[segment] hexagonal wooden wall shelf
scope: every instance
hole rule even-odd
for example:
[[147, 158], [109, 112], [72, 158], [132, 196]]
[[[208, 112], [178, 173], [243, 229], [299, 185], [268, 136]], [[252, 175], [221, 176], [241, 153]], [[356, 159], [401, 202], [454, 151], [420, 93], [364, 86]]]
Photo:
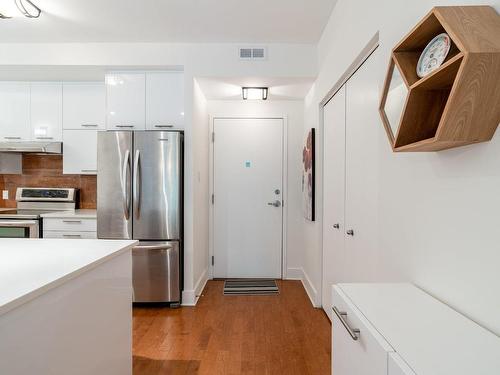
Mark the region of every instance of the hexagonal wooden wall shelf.
[[[491, 140], [500, 122], [500, 17], [491, 6], [452, 6], [450, 7], [436, 7], [393, 49], [380, 105], [380, 114], [392, 147], [394, 151], [436, 151]], [[440, 67], [423, 78], [417, 77], [416, 68], [420, 55], [426, 46], [434, 37], [443, 32], [447, 33], [451, 40], [451, 47], [446, 59]]]

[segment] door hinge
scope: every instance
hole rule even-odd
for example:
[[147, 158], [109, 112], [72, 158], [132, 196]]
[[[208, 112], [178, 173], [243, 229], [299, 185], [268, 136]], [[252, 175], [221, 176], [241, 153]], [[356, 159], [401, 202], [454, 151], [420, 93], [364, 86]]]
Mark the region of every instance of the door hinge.
[[215, 139], [215, 134], [216, 133], [212, 132], [212, 136], [211, 137], [213, 143]]
[[213, 193], [211, 196], [211, 200], [212, 204], [214, 204], [215, 198]]
[[214, 256], [211, 257], [211, 263], [213, 267], [214, 265]]

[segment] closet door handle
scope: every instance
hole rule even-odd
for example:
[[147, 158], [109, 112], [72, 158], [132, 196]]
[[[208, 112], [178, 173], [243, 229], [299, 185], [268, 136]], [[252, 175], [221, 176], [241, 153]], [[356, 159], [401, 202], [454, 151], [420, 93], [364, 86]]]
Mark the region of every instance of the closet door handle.
[[354, 236], [354, 230], [350, 229], [346, 231], [346, 234], [350, 236]]
[[338, 224], [333, 224], [333, 228], [336, 229], [340, 229], [340, 224], [336, 223]]

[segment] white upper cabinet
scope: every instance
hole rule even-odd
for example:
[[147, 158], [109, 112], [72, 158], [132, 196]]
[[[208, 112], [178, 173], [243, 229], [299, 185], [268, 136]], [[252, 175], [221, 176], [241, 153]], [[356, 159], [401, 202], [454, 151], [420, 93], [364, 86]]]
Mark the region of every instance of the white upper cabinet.
[[63, 145], [64, 149], [63, 158], [63, 174], [97, 174], [97, 130], [81, 130], [65, 129]]
[[101, 82], [69, 82], [63, 84], [63, 129], [105, 129], [105, 105], [106, 101], [105, 90], [105, 85]]
[[149, 130], [173, 129], [184, 129], [184, 74], [181, 72], [148, 72], [146, 75], [146, 128]]
[[36, 141], [48, 140], [49, 141], [62, 141], [62, 83], [48, 82], [44, 83], [31, 83], [31, 125], [32, 139]]
[[107, 100], [106, 117], [106, 128], [109, 130], [145, 130], [145, 73], [110, 73], [106, 75], [106, 96]]
[[30, 84], [26, 82], [0, 82], [0, 140], [5, 141], [22, 141], [29, 140], [31, 136], [30, 127]]

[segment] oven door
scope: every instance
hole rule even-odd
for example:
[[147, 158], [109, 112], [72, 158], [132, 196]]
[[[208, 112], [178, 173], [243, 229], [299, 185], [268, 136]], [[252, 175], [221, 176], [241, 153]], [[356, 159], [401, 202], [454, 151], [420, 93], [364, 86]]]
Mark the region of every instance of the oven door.
[[38, 220], [5, 220], [0, 220], [0, 238], [39, 238], [39, 224]]

